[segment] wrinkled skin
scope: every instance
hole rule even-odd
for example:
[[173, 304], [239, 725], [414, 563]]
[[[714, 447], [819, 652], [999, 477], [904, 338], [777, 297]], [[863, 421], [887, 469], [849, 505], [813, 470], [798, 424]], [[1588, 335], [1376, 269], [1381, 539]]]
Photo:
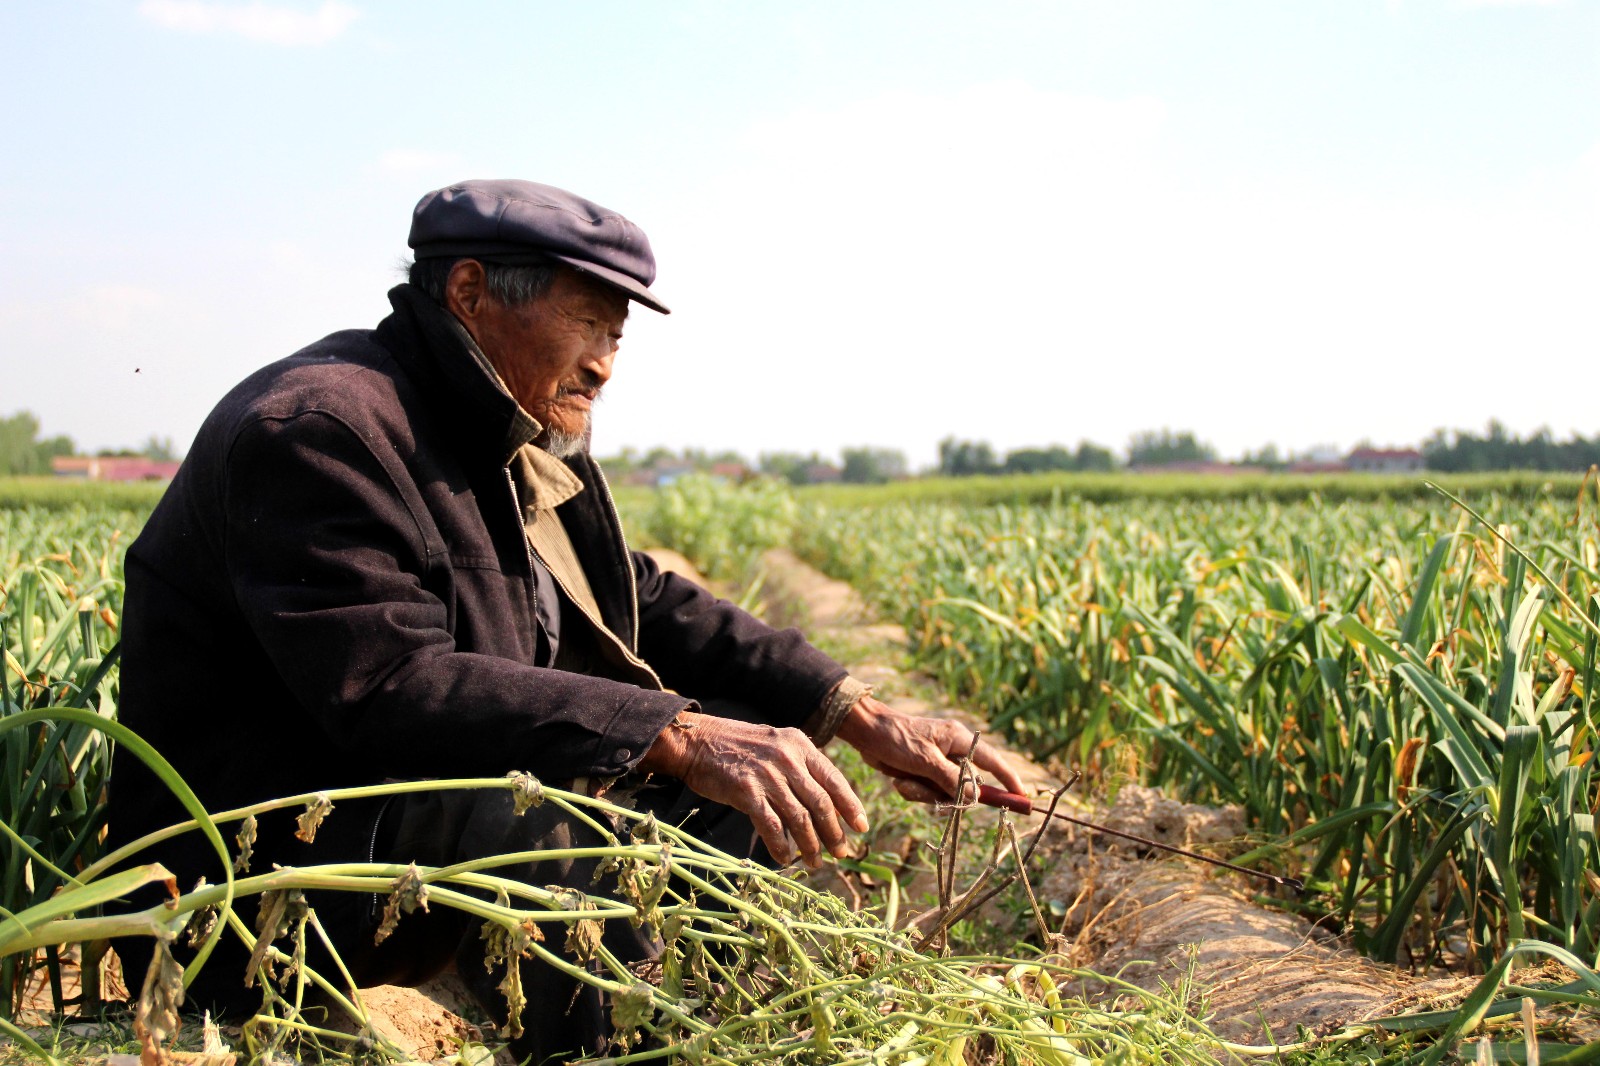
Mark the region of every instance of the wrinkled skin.
[[[701, 796], [732, 806], [749, 816], [772, 856], [782, 864], [798, 857], [812, 867], [819, 864], [823, 849], [839, 857], [849, 849], [845, 826], [864, 832], [868, 827], [861, 803], [834, 764], [800, 730], [775, 728], [697, 714], [686, 714], [661, 734], [639, 768], [676, 777]], [[956, 722], [904, 715], [868, 695], [852, 707], [837, 735], [859, 750], [867, 764], [894, 778], [897, 790], [913, 801], [930, 802], [956, 795], [960, 761], [971, 749], [973, 733]], [[992, 774], [1007, 791], [1021, 791], [1022, 782], [994, 748], [980, 742], [972, 757], [975, 768]], [[909, 778], [920, 778], [938, 785], [939, 793]]]
[[699, 714], [684, 714], [662, 733], [640, 764], [640, 768], [678, 778], [697, 794], [732, 807], [746, 814], [778, 863], [787, 863], [798, 855], [813, 867], [819, 862], [822, 849], [841, 856], [847, 847], [843, 822], [862, 832], [867, 828], [865, 812], [842, 774], [803, 732]]
[[527, 305], [505, 305], [488, 288], [483, 264], [466, 258], [453, 265], [445, 288], [445, 305], [472, 336], [521, 407], [546, 427], [542, 445], [555, 433], [569, 440], [582, 440], [588, 429], [592, 407], [611, 376], [628, 312], [628, 301], [620, 292], [567, 267], [558, 268], [547, 292]]
[[[995, 747], [980, 741], [973, 751], [974, 733], [955, 721], [906, 715], [867, 695], [856, 704], [839, 728], [837, 735], [857, 749], [869, 766], [893, 778], [897, 790], [910, 801], [929, 803], [955, 797], [960, 779], [959, 763], [971, 750], [974, 769], [990, 774], [1007, 792], [1022, 792], [1024, 783]], [[939, 790], [933, 791], [915, 779], [931, 781]]]

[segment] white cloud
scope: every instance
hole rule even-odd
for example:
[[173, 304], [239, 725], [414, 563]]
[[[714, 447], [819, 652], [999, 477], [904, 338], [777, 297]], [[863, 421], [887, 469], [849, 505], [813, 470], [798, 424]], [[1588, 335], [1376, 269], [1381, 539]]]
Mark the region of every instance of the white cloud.
[[1471, 8], [1488, 7], [1547, 7], [1564, 6], [1568, 0], [1461, 0], [1463, 6]]
[[314, 11], [308, 12], [273, 4], [257, 2], [234, 4], [193, 0], [141, 0], [139, 14], [169, 29], [202, 34], [231, 34], [258, 42], [291, 46], [318, 46], [327, 44], [342, 34], [360, 14], [358, 10], [337, 0], [326, 0]]

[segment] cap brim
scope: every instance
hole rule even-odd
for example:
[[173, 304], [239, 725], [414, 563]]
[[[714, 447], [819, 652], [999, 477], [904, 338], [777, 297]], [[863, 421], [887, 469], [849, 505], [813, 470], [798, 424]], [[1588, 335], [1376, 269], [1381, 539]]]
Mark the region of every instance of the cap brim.
[[548, 257], [598, 279], [624, 292], [629, 298], [663, 314], [671, 314], [670, 309], [663, 303], [645, 286], [636, 279], [622, 272], [579, 259], [545, 252]]

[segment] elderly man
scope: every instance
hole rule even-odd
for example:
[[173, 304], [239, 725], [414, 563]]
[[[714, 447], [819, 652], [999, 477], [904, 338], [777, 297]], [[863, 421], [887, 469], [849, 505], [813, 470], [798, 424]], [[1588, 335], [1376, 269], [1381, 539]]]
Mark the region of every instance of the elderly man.
[[[622, 216], [558, 189], [522, 181], [469, 181], [427, 194], [413, 213], [411, 281], [389, 293], [394, 311], [373, 330], [341, 331], [251, 375], [206, 420], [180, 473], [128, 554], [121, 719], [163, 751], [213, 811], [293, 793], [401, 779], [482, 776], [523, 769], [551, 782], [619, 779], [617, 793], [728, 848], [749, 851], [755, 834], [778, 863], [845, 851], [848, 828], [866, 829], [862, 806], [820, 746], [839, 736], [916, 800], [952, 793], [973, 736], [958, 724], [897, 714], [792, 630], [777, 631], [628, 549], [601, 470], [586, 451], [592, 405], [612, 374], [630, 303], [668, 312], [650, 289], [656, 268], [646, 236]], [[444, 792], [341, 807], [307, 845], [282, 821], [262, 819], [252, 865], [374, 860], [434, 864], [589, 840], [548, 806], [516, 819], [503, 792]], [[471, 924], [451, 913], [409, 916], [379, 948], [371, 896], [319, 900], [319, 913], [359, 983], [420, 982], [456, 961], [492, 1009], [500, 1009]], [[548, 968], [527, 963], [524, 1055], [542, 1058], [604, 1045], [603, 1011]], [[126, 840], [183, 815], [132, 759], [117, 761], [113, 831]], [[239, 953], [213, 958], [193, 991], [218, 1006], [239, 1006]], [[185, 882], [219, 877], [214, 856], [187, 840], [158, 854]], [[543, 863], [518, 870], [531, 882], [588, 885], [587, 868]], [[1013, 790], [1020, 783], [995, 752], [980, 744], [975, 762]], [[608, 933], [621, 953], [649, 952], [625, 927]], [[149, 949], [135, 941], [122, 947], [132, 970]]]

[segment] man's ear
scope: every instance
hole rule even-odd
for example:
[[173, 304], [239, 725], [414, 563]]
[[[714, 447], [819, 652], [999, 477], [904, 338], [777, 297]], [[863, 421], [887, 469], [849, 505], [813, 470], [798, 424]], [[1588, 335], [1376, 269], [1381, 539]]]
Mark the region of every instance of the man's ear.
[[477, 260], [468, 258], [457, 261], [452, 267], [445, 283], [444, 298], [445, 307], [463, 324], [470, 323], [478, 317], [487, 294], [486, 273], [482, 264]]

